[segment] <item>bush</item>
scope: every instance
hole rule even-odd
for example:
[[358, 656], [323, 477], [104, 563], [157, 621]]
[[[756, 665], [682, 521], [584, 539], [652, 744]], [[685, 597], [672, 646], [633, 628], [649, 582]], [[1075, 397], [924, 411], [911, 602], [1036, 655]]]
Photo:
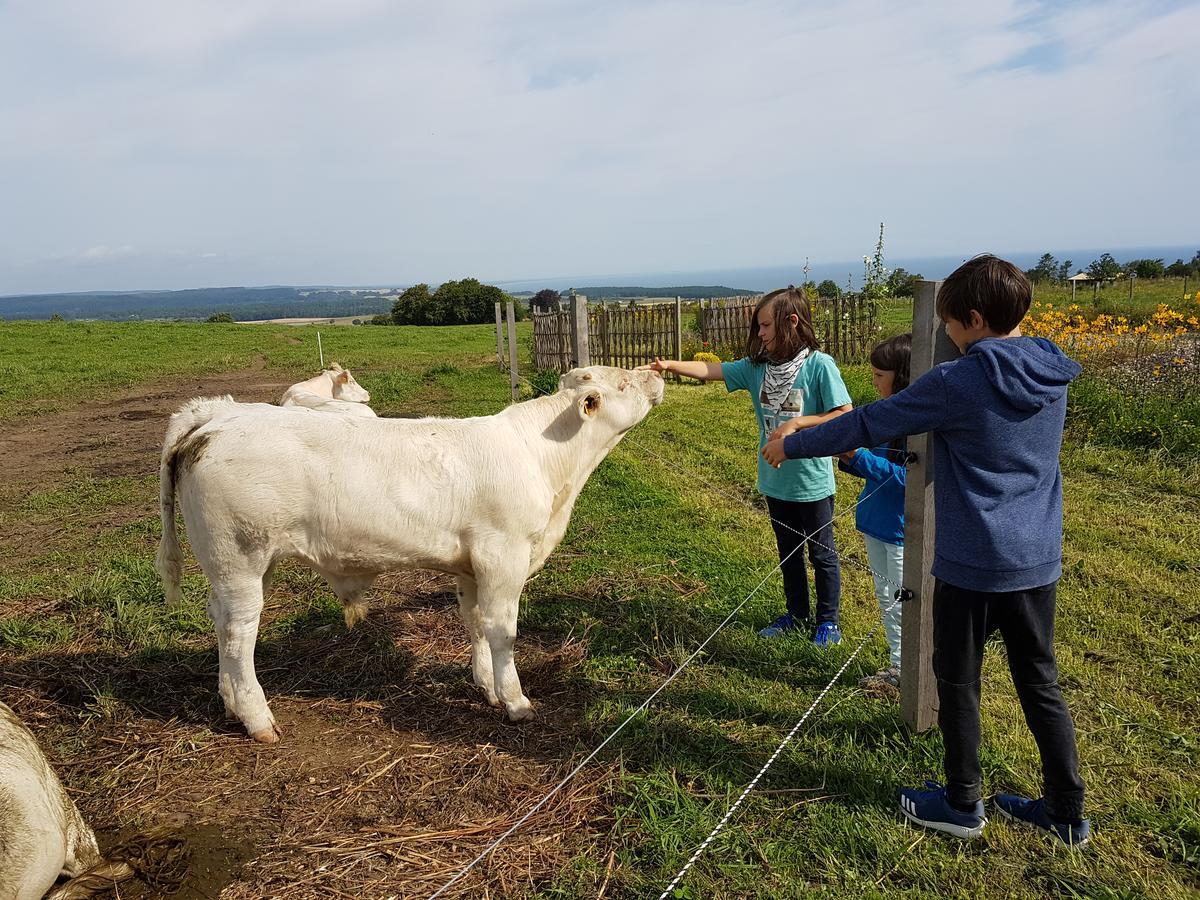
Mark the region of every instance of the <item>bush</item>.
[[717, 363], [721, 362], [720, 357], [713, 353], [706, 351], [701, 351], [694, 354], [692, 358], [695, 361], [712, 362]]
[[559, 385], [559, 373], [557, 369], [549, 368], [536, 371], [528, 379], [534, 397], [543, 396], [557, 392]]
[[[411, 286], [402, 293], [393, 305], [391, 319], [397, 325], [440, 325], [483, 324], [494, 322], [495, 302], [505, 303], [511, 298], [498, 287], [483, 284], [472, 277], [458, 281], [446, 281], [431, 293], [429, 285], [423, 283]], [[514, 306], [515, 319], [522, 320], [526, 315], [525, 305], [517, 302]]]
[[234, 321], [232, 315], [227, 312], [219, 312], [211, 315], [204, 321], [207, 323], [231, 323]]

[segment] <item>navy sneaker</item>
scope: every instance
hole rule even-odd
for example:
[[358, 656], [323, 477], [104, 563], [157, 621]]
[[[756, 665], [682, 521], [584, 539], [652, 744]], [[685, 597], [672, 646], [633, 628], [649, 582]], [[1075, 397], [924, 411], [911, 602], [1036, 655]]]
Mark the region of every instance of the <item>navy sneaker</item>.
[[838, 624], [834, 622], [823, 622], [818, 627], [813, 642], [817, 647], [826, 648], [835, 645], [840, 644], [842, 640], [842, 635]]
[[1001, 815], [1011, 821], [1036, 827], [1051, 841], [1072, 848], [1077, 848], [1087, 844], [1090, 838], [1090, 823], [1086, 818], [1074, 823], [1062, 822], [1051, 819], [1045, 809], [1044, 798], [1033, 800], [1018, 795], [1006, 794], [997, 794], [993, 800], [994, 806]]
[[778, 637], [790, 632], [794, 631], [802, 627], [801, 623], [795, 619], [790, 613], [785, 613], [780, 616], [770, 625], [760, 630], [757, 634], [761, 637], [770, 638]]
[[899, 791], [899, 804], [901, 812], [910, 821], [918, 825], [947, 833], [960, 838], [976, 838], [981, 835], [987, 822], [982, 801], [977, 801], [973, 810], [969, 812], [958, 811], [948, 803], [946, 789], [934, 781], [926, 781], [927, 790], [910, 789], [906, 788]]

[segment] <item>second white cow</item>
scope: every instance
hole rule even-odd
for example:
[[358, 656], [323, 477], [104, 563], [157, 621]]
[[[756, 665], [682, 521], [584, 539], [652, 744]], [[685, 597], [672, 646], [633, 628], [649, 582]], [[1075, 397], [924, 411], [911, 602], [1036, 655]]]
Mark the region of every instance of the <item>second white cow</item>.
[[503, 705], [512, 721], [532, 718], [532, 706], [522, 690], [513, 657], [519, 598], [526, 579], [541, 567], [564, 535], [575, 500], [590, 474], [624, 435], [663, 399], [663, 381], [658, 373], [596, 366], [572, 371], [555, 394], [516, 404], [492, 416], [462, 419], [355, 419], [335, 416], [319, 423], [267, 404], [238, 404], [228, 398], [192, 400], [171, 418], [163, 448], [160, 475], [163, 534], [157, 561], [169, 603], [179, 599], [182, 559], [175, 523], [176, 492], [193, 551], [211, 586], [208, 611], [216, 627], [219, 656], [219, 690], [228, 713], [240, 719], [255, 741], [276, 742], [279, 732], [255, 674], [253, 658], [264, 589], [278, 560], [295, 557], [322, 574], [344, 605], [348, 625], [366, 613], [362, 595], [380, 573], [404, 567], [436, 569], [456, 576], [460, 610], [471, 643], [473, 679], [493, 706]]
[[366, 417], [377, 417], [369, 405], [370, 395], [354, 378], [350, 372], [335, 362], [312, 378], [289, 387], [281, 397], [280, 406], [300, 406], [324, 412], [335, 412]]

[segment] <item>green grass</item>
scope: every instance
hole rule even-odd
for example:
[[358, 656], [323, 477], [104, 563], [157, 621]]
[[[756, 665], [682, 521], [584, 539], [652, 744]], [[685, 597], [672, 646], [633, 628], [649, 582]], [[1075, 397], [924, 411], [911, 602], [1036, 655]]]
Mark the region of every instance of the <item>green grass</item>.
[[[0, 322], [0, 345], [6, 349], [0, 360], [0, 420], [46, 414], [84, 400], [143, 385], [152, 389], [155, 382], [187, 374], [213, 374], [259, 366], [300, 379], [309, 377], [319, 369], [315, 327], [178, 323], [42, 322]], [[329, 327], [320, 329], [325, 362], [339, 361], [369, 382], [376, 407], [384, 412], [423, 400], [428, 373], [435, 380], [459, 385], [489, 363], [495, 371], [495, 327], [483, 325], [430, 329], [411, 327]], [[528, 322], [517, 325], [521, 341], [530, 340]], [[446, 360], [453, 356], [461, 372], [448, 373]]]
[[[1096, 840], [1077, 856], [1054, 852], [1034, 837], [995, 821], [981, 841], [966, 845], [907, 828], [895, 812], [894, 788], [940, 774], [941, 742], [937, 732], [911, 735], [891, 702], [860, 693], [855, 681], [885, 663], [885, 643], [877, 634], [682, 885], [676, 896], [791, 898], [819, 889], [833, 896], [1039, 897], [1191, 897], [1200, 892], [1200, 622], [1200, 461], [1188, 456], [1073, 441], [1064, 448], [1065, 556], [1057, 634], [1064, 689], [1075, 717]], [[585, 641], [587, 752], [617, 726], [777, 564], [770, 525], [753, 492], [755, 436], [749, 400], [717, 386], [671, 385], [666, 399], [599, 467], [581, 496], [564, 543], [525, 591], [520, 626]], [[652, 706], [627, 727], [601, 757], [621, 762], [611, 826], [537, 894], [549, 898], [592, 897], [612, 852], [608, 898], [658, 896], [877, 618], [863, 547], [850, 515], [836, 525], [843, 566], [846, 644], [824, 655], [799, 638], [764, 642], [753, 633], [782, 606], [779, 579], [774, 576]], [[46, 528], [70, 510], [79, 516], [34, 558], [0, 573], [0, 649], [20, 657], [52, 653], [75, 641], [129, 656], [211, 646], [203, 578], [188, 575], [181, 610], [166, 611], [151, 567], [158, 528], [153, 515], [116, 528], [100, 527], [105, 511], [143, 499], [148, 513], [157, 506], [154, 478], [104, 478], [80, 472], [23, 496], [0, 496], [0, 524]], [[0, 416], [24, 415], [17, 398], [35, 397], [49, 409], [166, 378], [251, 365], [261, 356], [272, 368], [301, 375], [313, 367], [310, 348], [285, 341], [312, 332], [243, 326], [2, 324], [10, 393], [0, 397]], [[338, 359], [359, 371], [378, 402], [397, 412], [489, 413], [505, 404], [509, 381], [495, 369], [493, 334], [481, 329], [332, 328]], [[983, 765], [987, 789], [1038, 793], [1038, 758], [1008, 679], [1002, 646], [993, 646], [985, 665]], [[284, 566], [277, 575], [300, 599], [270, 630], [278, 636], [338, 622], [341, 613], [322, 583], [304, 569]], [[865, 366], [844, 373], [857, 403], [870, 397]], [[837, 509], [849, 509], [861, 483], [839, 475]], [[90, 714], [108, 716], [115, 702], [99, 686]]]

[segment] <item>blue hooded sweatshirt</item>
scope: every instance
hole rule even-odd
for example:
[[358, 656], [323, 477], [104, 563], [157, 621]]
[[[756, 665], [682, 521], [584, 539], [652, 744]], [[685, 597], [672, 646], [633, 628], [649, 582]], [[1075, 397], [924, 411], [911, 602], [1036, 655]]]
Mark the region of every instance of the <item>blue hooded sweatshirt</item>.
[[1062, 552], [1062, 494], [1059, 458], [1066, 411], [1067, 386], [1081, 371], [1080, 367], [1048, 339], [1020, 338], [986, 338], [971, 345], [963, 358], [938, 365], [893, 397], [858, 408], [823, 425], [787, 436], [783, 447], [788, 458], [821, 457], [864, 446], [873, 447], [894, 436], [933, 432], [936, 520], [933, 576], [963, 589], [987, 592], [1028, 590], [1050, 584], [1060, 577]]

